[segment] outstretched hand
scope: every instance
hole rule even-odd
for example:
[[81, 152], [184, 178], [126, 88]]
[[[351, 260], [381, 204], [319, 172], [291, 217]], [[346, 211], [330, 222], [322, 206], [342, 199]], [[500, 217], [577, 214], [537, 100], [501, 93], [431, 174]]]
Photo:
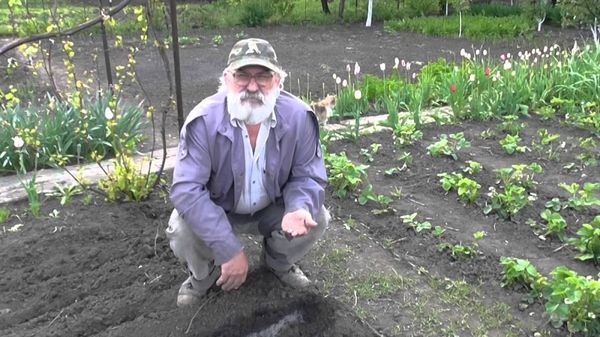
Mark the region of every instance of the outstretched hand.
[[301, 236], [308, 234], [312, 228], [318, 225], [313, 219], [311, 215], [307, 210], [303, 209], [299, 209], [299, 210], [285, 214], [282, 220], [282, 230], [292, 236], [292, 237]]

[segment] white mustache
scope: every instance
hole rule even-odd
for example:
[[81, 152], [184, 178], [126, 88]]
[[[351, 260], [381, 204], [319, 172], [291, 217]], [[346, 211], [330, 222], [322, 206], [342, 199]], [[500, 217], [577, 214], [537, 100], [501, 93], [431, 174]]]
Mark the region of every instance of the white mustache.
[[251, 99], [259, 101], [262, 103], [264, 103], [264, 95], [258, 92], [253, 93], [249, 92], [245, 92], [240, 98], [240, 101]]

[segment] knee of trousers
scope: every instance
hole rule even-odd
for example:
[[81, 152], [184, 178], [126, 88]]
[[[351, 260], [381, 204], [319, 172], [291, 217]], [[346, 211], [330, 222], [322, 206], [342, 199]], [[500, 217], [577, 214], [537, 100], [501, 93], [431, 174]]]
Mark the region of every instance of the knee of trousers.
[[204, 258], [210, 259], [211, 253], [202, 240], [192, 231], [190, 227], [181, 216], [179, 216], [178, 211], [174, 208], [169, 220], [167, 229], [165, 230], [167, 238], [169, 239], [169, 244], [176, 257], [185, 262], [189, 262], [190, 256], [200, 256]]

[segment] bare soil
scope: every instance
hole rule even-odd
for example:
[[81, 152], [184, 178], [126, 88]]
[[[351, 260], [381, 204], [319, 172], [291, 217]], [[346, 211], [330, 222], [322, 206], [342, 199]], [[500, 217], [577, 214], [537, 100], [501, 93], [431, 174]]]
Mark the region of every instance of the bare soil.
[[[172, 206], [157, 192], [150, 200], [139, 203], [112, 204], [96, 198], [87, 206], [78, 197], [65, 207], [52, 198], [44, 200], [41, 218], [28, 216], [26, 201], [2, 205], [13, 213], [0, 232], [0, 335], [5, 336], [530, 336], [537, 332], [544, 336], [565, 336], [566, 329], [552, 329], [539, 304], [523, 305], [524, 289], [502, 289], [499, 257], [510, 256], [529, 259], [546, 275], [557, 265], [565, 265], [584, 275], [597, 275], [596, 266], [574, 260], [576, 252], [553, 237], [541, 241], [526, 222], [529, 217], [538, 221], [545, 202], [555, 197], [567, 198], [559, 182], [599, 182], [600, 174], [597, 167], [564, 168], [569, 162], [577, 163], [578, 139], [592, 135], [587, 131], [531, 118], [524, 120], [529, 126], [521, 135], [522, 144], [530, 145], [540, 127], [559, 134], [567, 144], [558, 161], [546, 160], [534, 151], [508, 157], [497, 143], [502, 135], [483, 140], [480, 132], [497, 127], [495, 123], [467, 122], [450, 126], [426, 126], [423, 140], [403, 149], [395, 147], [389, 130], [363, 137], [356, 143], [340, 141], [327, 144], [331, 153], [345, 152], [351, 160], [369, 164], [369, 181], [377, 194], [388, 194], [398, 188], [403, 194], [386, 208], [372, 202], [360, 207], [355, 196], [342, 200], [328, 193], [327, 204], [335, 216], [326, 235], [300, 265], [316, 285], [302, 292], [286, 288], [258, 264], [259, 240], [250, 236], [245, 241], [252, 258], [248, 282], [237, 292], [223, 292], [215, 288], [199, 307], [178, 310], [175, 304], [176, 291], [187, 275], [170, 250], [164, 232]], [[363, 73], [379, 74], [379, 63], [393, 64], [394, 57], [425, 62], [444, 57], [455, 61], [461, 48], [470, 49], [483, 47], [467, 40], [424, 37], [417, 34], [385, 34], [380, 26], [365, 28], [359, 25], [324, 27], [270, 27], [259, 29], [244, 29], [245, 35], [267, 38], [273, 44], [284, 67], [291, 73], [288, 83], [293, 93], [305, 93], [307, 76], [313, 98], [333, 89], [332, 73], [343, 74], [347, 64], [360, 63]], [[184, 108], [186, 112], [215, 89], [229, 49], [242, 29], [197, 32], [201, 43], [181, 49]], [[536, 177], [538, 200], [511, 221], [482, 213], [488, 187], [497, 186], [494, 169], [534, 161], [542, 165], [545, 171]], [[460, 171], [467, 160], [479, 161], [485, 170], [475, 178], [482, 186], [482, 196], [475, 205], [462, 205], [454, 193], [444, 194], [437, 173]], [[139, 51], [137, 71], [154, 104], [167, 99], [168, 85], [157, 53], [148, 47]], [[583, 32], [558, 30], [538, 35], [534, 41], [486, 44], [493, 58], [501, 54], [555, 42], [570, 46]], [[458, 154], [458, 160], [430, 157], [425, 147], [439, 139], [439, 135], [463, 131], [472, 146]], [[473, 245], [473, 232], [486, 231], [472, 258], [457, 258], [436, 248], [442, 243]], [[447, 230], [441, 239], [427, 233], [417, 233], [404, 224], [399, 216], [417, 212], [419, 221], [428, 221]], [[570, 237], [599, 211], [595, 209], [583, 212], [564, 211]], [[96, 67], [88, 56], [99, 43], [93, 41], [78, 41], [77, 65], [89, 69]], [[385, 176], [384, 171], [401, 165], [399, 154], [410, 151], [415, 161], [395, 176]], [[170, 113], [167, 123], [171, 146], [176, 144], [176, 118]], [[360, 152], [375, 143], [383, 145], [371, 163]], [[210, 40], [220, 34], [226, 43], [215, 47]], [[115, 65], [124, 62], [124, 55], [114, 51]], [[22, 223], [18, 232], [8, 230]], [[130, 87], [127, 91], [133, 96], [137, 89]]]

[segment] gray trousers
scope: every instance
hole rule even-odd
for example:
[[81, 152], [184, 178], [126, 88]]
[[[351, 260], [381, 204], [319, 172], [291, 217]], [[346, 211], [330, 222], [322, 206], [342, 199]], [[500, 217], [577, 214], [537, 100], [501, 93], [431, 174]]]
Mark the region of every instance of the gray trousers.
[[[310, 249], [323, 234], [328, 225], [330, 216], [324, 205], [314, 220], [319, 224], [306, 235], [292, 238], [285, 235], [281, 229], [281, 223], [285, 210], [282, 202], [277, 202], [252, 215], [228, 214], [227, 216], [232, 228], [236, 234], [246, 234], [261, 235], [263, 239], [263, 249], [266, 264], [271, 268], [278, 271], [285, 271], [305, 256]], [[208, 276], [213, 267], [214, 261], [214, 256], [211, 250], [192, 230], [182, 217], [181, 218], [175, 208], [170, 217], [166, 234], [175, 256], [187, 264], [189, 270], [195, 279], [200, 280]]]

